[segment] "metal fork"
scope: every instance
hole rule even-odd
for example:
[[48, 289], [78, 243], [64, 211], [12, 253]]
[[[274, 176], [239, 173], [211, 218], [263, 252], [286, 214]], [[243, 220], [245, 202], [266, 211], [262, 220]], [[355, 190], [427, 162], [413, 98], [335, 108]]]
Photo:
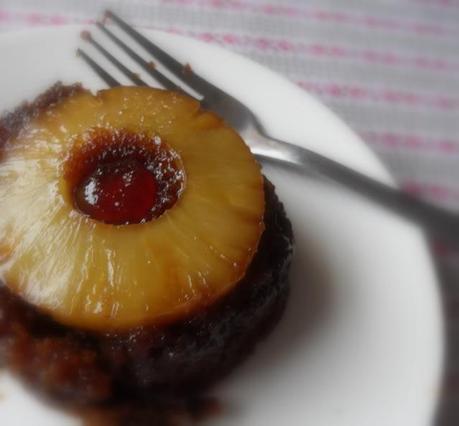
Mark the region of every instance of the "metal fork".
[[[104, 17], [112, 22], [141, 46], [157, 61], [187, 86], [202, 96], [201, 104], [203, 108], [211, 110], [221, 116], [234, 128], [238, 131], [248, 144], [251, 150], [259, 159], [277, 162], [302, 171], [314, 171], [340, 184], [421, 225], [426, 231], [431, 231], [443, 240], [459, 247], [459, 215], [423, 201], [371, 178], [331, 159], [307, 149], [275, 138], [269, 135], [261, 125], [252, 111], [235, 98], [198, 75], [186, 66], [178, 61], [111, 11], [107, 11]], [[100, 22], [96, 24], [104, 33], [162, 86], [167, 89], [187, 92], [186, 88], [176, 84], [150, 63], [141, 57], [117, 36], [104, 23]], [[134, 85], [147, 85], [139, 76], [124, 65], [94, 39], [89, 32], [82, 32], [83, 39], [90, 43], [123, 73]], [[81, 49], [77, 49], [79, 56], [111, 87], [122, 85]]]

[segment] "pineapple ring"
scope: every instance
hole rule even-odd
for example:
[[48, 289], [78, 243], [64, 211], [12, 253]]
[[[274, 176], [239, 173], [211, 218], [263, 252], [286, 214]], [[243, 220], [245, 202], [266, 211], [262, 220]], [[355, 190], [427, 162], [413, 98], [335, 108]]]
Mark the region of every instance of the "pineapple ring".
[[[198, 102], [184, 95], [150, 88], [119, 87], [92, 94], [86, 91], [76, 93], [40, 113], [14, 138], [5, 144], [0, 157], [0, 279], [15, 293], [62, 323], [71, 326], [101, 331], [120, 330], [142, 325], [162, 325], [209, 306], [231, 290], [241, 280], [256, 251], [263, 229], [264, 200], [263, 179], [258, 164], [241, 138], [215, 115], [201, 110]], [[146, 223], [123, 225], [111, 225], [93, 219], [76, 210], [69, 194], [64, 170], [68, 154], [87, 130], [96, 128], [127, 131], [161, 138], [179, 157], [184, 170], [184, 187], [177, 201], [160, 216]]]

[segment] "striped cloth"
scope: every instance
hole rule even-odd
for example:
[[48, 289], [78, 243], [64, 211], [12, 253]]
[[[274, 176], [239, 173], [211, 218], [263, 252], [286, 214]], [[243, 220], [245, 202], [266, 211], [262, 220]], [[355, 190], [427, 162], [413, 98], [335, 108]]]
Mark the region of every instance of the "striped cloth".
[[[459, 0], [178, 0], [133, 0], [124, 2], [120, 0], [0, 0], [0, 32], [27, 27], [88, 23], [104, 8], [111, 7], [140, 27], [152, 27], [183, 34], [242, 53], [283, 74], [319, 98], [353, 127], [384, 162], [404, 188], [418, 196], [452, 209], [459, 207]], [[446, 303], [450, 318], [450, 360], [443, 401], [438, 424], [459, 425], [459, 333], [453, 333], [459, 322], [459, 253], [433, 244], [446, 298]]]

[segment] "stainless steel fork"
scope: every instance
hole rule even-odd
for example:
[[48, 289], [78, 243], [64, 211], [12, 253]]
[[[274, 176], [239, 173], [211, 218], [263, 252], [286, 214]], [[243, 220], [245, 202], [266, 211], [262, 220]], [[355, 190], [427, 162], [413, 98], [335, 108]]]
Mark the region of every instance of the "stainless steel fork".
[[[252, 111], [232, 96], [201, 77], [171, 56], [157, 45], [136, 30], [113, 12], [107, 11], [105, 17], [127, 34], [150, 54], [154, 60], [159, 62], [170, 72], [186, 85], [184, 87], [176, 84], [150, 62], [146, 61], [101, 22], [97, 23], [98, 28], [104, 33], [162, 86], [167, 89], [187, 92], [186, 86], [202, 96], [201, 104], [203, 108], [211, 110], [221, 116], [234, 128], [238, 131], [248, 144], [252, 152], [260, 159], [287, 165], [301, 171], [314, 171], [338, 183], [421, 225], [425, 230], [433, 232], [443, 240], [459, 247], [459, 215], [415, 198], [412, 196], [373, 179], [344, 165], [310, 150], [272, 137], [263, 128]], [[82, 38], [90, 43], [112, 63], [135, 85], [146, 85], [139, 75], [130, 70], [95, 40], [89, 32], [82, 32]], [[77, 53], [109, 86], [113, 87], [121, 84], [80, 48]]]

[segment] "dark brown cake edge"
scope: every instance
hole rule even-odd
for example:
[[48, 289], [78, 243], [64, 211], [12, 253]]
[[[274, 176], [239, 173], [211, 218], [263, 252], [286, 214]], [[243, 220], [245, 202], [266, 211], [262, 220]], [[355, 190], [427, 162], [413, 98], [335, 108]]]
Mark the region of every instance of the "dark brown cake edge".
[[77, 93], [85, 91], [79, 83], [71, 85], [64, 85], [58, 82], [39, 96], [32, 102], [24, 102], [12, 112], [3, 114], [0, 118], [0, 148], [5, 144], [7, 140], [17, 136], [20, 131], [35, 117], [48, 108]]

